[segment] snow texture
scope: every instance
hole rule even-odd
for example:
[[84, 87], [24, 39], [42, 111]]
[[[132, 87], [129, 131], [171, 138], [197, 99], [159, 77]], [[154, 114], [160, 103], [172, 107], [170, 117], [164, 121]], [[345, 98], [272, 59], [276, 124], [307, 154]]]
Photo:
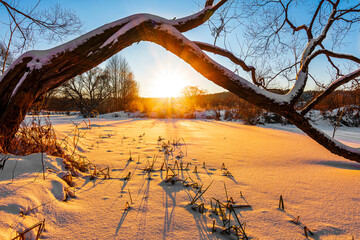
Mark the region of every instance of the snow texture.
[[[79, 131], [87, 133], [78, 146], [83, 156], [97, 166], [98, 170], [109, 167], [111, 179], [105, 180], [100, 176], [91, 181], [88, 173], [74, 179], [75, 188], [70, 188], [60, 177], [66, 174], [61, 159], [45, 155], [46, 170], [46, 180], [42, 179], [41, 153], [22, 157], [11, 156], [0, 173], [0, 189], [2, 193], [0, 200], [0, 239], [7, 239], [37, 222], [46, 219], [46, 232], [42, 233], [42, 238], [53, 239], [235, 239], [228, 235], [220, 233], [221, 217], [211, 212], [210, 201], [213, 197], [225, 202], [224, 182], [228, 193], [234, 200], [236, 205], [251, 205], [251, 208], [237, 209], [239, 220], [246, 223], [246, 233], [252, 239], [305, 239], [303, 225], [307, 226], [314, 234], [313, 239], [348, 239], [360, 237], [360, 217], [358, 208], [360, 201], [360, 165], [332, 154], [301, 133], [291, 125], [268, 125], [264, 127], [246, 126], [240, 123], [205, 120], [177, 120], [129, 119], [125, 113], [104, 115], [91, 122], [91, 128], [79, 125]], [[206, 210], [203, 214], [193, 210], [194, 206], [189, 205], [197, 190], [183, 185], [181, 179], [190, 184], [190, 177], [194, 181], [207, 186], [214, 181], [208, 190], [195, 204], [205, 203]], [[61, 138], [74, 128], [74, 123], [84, 120], [76, 116], [52, 116], [53, 123]], [[340, 128], [337, 133], [341, 141], [354, 147], [360, 147], [360, 131], [356, 128]], [[189, 164], [189, 170], [175, 170], [176, 175], [171, 182], [166, 180], [166, 172], [159, 169], [165, 160], [172, 169], [176, 169], [175, 162]], [[174, 151], [165, 158], [162, 145], [168, 141], [178, 143]], [[155, 170], [150, 175], [143, 170], [153, 161]], [[278, 209], [280, 195], [284, 197], [285, 211]], [[77, 196], [63, 201], [69, 189]], [[297, 225], [290, 221], [298, 216], [301, 224]], [[216, 223], [216, 233], [211, 232], [213, 219]], [[221, 169], [223, 162], [231, 176]], [[327, 126], [319, 126], [327, 131], [332, 129]], [[124, 210], [126, 202], [131, 206], [128, 210]], [[10, 179], [15, 168], [14, 182]], [[130, 181], [123, 180], [130, 173]], [[20, 215], [20, 211], [27, 213], [24, 217]], [[129, 150], [132, 158], [129, 162]], [[197, 165], [197, 174], [193, 171]]]

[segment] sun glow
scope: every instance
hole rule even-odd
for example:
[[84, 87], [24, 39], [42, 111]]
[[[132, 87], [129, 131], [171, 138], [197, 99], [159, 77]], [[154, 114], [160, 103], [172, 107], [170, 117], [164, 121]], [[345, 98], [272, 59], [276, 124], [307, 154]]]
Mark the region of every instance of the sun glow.
[[165, 69], [158, 73], [158, 74], [155, 80], [154, 78], [153, 86], [151, 90], [153, 96], [156, 97], [176, 97], [181, 96], [181, 92], [185, 86], [189, 85], [189, 83], [185, 76], [181, 71], [172, 69]]

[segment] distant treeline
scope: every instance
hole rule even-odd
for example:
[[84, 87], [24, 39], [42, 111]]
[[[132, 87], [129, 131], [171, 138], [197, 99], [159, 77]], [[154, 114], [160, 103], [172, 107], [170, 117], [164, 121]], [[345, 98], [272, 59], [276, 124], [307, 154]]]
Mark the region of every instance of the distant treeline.
[[[245, 119], [253, 118], [263, 112], [263, 110], [253, 105], [229, 92], [224, 92], [213, 94], [205, 94], [187, 97], [167, 98], [140, 98], [134, 99], [131, 104], [121, 105], [125, 107], [117, 110], [132, 111], [140, 111], [145, 117], [162, 118], [172, 117], [175, 118], [192, 118], [195, 110], [233, 110], [239, 119]], [[340, 90], [335, 92], [327, 97], [313, 109], [323, 111], [336, 109], [345, 106], [360, 106], [360, 89], [350, 91]], [[55, 95], [48, 98], [43, 108], [43, 110], [64, 112], [77, 111], [79, 110], [73, 99], [66, 97], [59, 97]], [[94, 110], [100, 113], [107, 113], [115, 111], [111, 107], [115, 101], [121, 101], [121, 99], [113, 99], [111, 97], [98, 106]], [[297, 107], [300, 109], [310, 102], [309, 101], [322, 92], [317, 91], [306, 91], [301, 97], [300, 105]], [[278, 93], [283, 93], [286, 91], [274, 90]]]

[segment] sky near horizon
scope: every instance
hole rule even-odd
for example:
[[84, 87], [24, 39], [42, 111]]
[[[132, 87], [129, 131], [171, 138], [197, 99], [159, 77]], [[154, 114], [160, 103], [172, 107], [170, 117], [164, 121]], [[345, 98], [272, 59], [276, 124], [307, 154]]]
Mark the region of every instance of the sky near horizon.
[[[209, 93], [221, 92], [226, 90], [206, 79], [181, 59], [166, 50], [162, 47], [152, 43], [146, 42], [141, 42], [122, 50], [119, 54], [127, 60], [131, 69], [140, 85], [140, 95], [143, 97], [161, 97], [178, 96], [181, 89], [188, 85], [197, 86], [205, 90]], [[129, 1], [125, 0], [104, 0], [100, 1], [90, 0], [41, 0], [39, 8], [45, 8], [60, 4], [62, 7], [72, 9], [77, 13], [84, 24], [83, 29], [83, 34], [99, 27], [103, 25], [137, 13], [149, 13], [171, 19], [184, 17], [193, 14], [203, 7], [205, 0], [136, 0]], [[213, 43], [213, 39], [211, 36], [208, 25], [206, 23], [201, 26], [184, 34], [187, 37], [192, 40], [201, 41], [209, 43]], [[360, 41], [359, 32], [354, 37], [354, 41], [350, 44], [351, 50], [355, 50], [355, 54], [360, 54]], [[220, 57], [209, 54], [212, 58], [232, 70], [234, 70], [234, 66], [228, 61]], [[45, 42], [41, 42], [35, 46], [35, 49], [47, 49], [58, 45], [61, 43], [55, 43], [49, 44]], [[27, 0], [28, 6], [33, 6], [38, 0]], [[78, 36], [69, 36], [66, 41], [76, 38]], [[232, 47], [237, 47], [237, 43], [233, 43]], [[320, 61], [319, 68], [324, 68]], [[238, 38], [241, 42], [241, 33]], [[243, 73], [239, 75], [246, 77]], [[100, 66], [104, 66], [103, 62]], [[26, 2], [19, 2], [23, 4]]]

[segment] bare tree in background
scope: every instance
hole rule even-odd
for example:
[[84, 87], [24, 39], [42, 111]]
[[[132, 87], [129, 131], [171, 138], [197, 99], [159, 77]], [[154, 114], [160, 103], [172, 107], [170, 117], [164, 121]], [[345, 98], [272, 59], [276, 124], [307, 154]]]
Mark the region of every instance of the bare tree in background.
[[10, 64], [13, 60], [13, 59], [12, 55], [10, 51], [9, 52], [7, 48], [0, 40], [0, 64], [3, 74], [3, 72]]
[[71, 98], [73, 102], [77, 105], [78, 109], [84, 117], [91, 117], [94, 110], [96, 110], [99, 105], [107, 100], [112, 92], [109, 80], [108, 73], [100, 68], [96, 67], [70, 80], [61, 87], [63, 94], [67, 97]]
[[67, 36], [75, 34], [81, 31], [82, 24], [77, 15], [72, 10], [63, 8], [58, 5], [44, 9], [40, 9], [40, 0], [30, 7], [23, 7], [29, 4], [28, 3], [24, 4], [17, 0], [7, 0], [9, 1], [0, 0], [0, 14], [7, 17], [3, 17], [4, 21], [0, 22], [1, 28], [8, 29], [4, 35], [0, 37], [0, 42], [1, 52], [0, 56], [1, 68], [1, 73], [4, 73], [7, 67], [12, 61], [11, 55], [19, 55], [41, 39], [45, 39], [49, 41], [56, 41], [64, 39]]
[[110, 111], [116, 111], [123, 110], [127, 109], [130, 103], [135, 100], [138, 96], [139, 89], [138, 84], [135, 80], [134, 75], [131, 71], [128, 63], [125, 58], [124, 58], [119, 55], [115, 55], [109, 59], [106, 63], [106, 69], [108, 73], [109, 78], [112, 89], [111, 99], [109, 104], [111, 105]]
[[200, 87], [194, 86], [187, 86], [182, 90], [182, 94], [184, 98], [186, 104], [185, 105], [189, 107], [191, 111], [194, 111], [199, 104], [201, 99], [200, 98], [207, 93], [207, 91], [199, 88]]
[[[206, 78], [235, 94], [241, 98], [257, 106], [285, 117], [305, 133], [328, 150], [334, 153], [354, 161], [360, 162], [360, 149], [347, 146], [333, 139], [312, 125], [306, 115], [315, 106], [336, 89], [360, 76], [360, 58], [351, 53], [338, 52], [328, 39], [339, 39], [341, 43], [352, 28], [359, 25], [360, 2], [356, 1], [327, 0], [311, 1], [280, 0], [274, 1], [239, 1], [238, 6], [244, 5], [248, 9], [239, 20], [240, 24], [253, 14], [262, 16], [252, 23], [254, 31], [247, 31], [249, 38], [255, 38], [253, 55], [263, 52], [262, 57], [272, 68], [275, 64], [284, 68], [270, 77], [281, 76], [286, 70], [289, 77], [294, 72], [292, 87], [285, 95], [264, 89], [264, 75], [260, 79], [255, 66], [249, 64], [231, 51], [207, 43], [190, 40], [182, 33], [198, 27], [204, 23], [220, 8], [230, 1], [220, 0], [214, 4], [214, 0], [206, 0], [204, 8], [191, 16], [171, 20], [148, 14], [133, 15], [103, 26], [75, 40], [50, 51], [39, 53], [35, 51], [23, 54], [0, 79], [0, 123], [2, 143], [6, 150], [31, 104], [37, 97], [81, 73], [85, 72], [127, 47], [140, 41], [149, 41], [160, 45], [186, 62]], [[334, 69], [338, 68], [338, 78], [325, 88], [324, 92], [314, 98], [301, 110], [295, 108], [311, 76], [312, 63], [321, 56], [325, 57]], [[224, 56], [249, 73], [250, 81], [210, 58], [204, 51]], [[295, 16], [290, 15], [296, 7], [305, 7], [311, 13], [309, 19], [303, 16], [295, 21]], [[296, 52], [296, 59], [286, 59], [275, 61], [276, 57], [281, 57], [278, 51], [288, 48]], [[353, 62], [355, 67], [352, 71], [345, 71], [336, 64], [335, 59]], [[294, 36], [294, 38], [281, 37], [283, 33], [288, 33], [282, 36]]]

